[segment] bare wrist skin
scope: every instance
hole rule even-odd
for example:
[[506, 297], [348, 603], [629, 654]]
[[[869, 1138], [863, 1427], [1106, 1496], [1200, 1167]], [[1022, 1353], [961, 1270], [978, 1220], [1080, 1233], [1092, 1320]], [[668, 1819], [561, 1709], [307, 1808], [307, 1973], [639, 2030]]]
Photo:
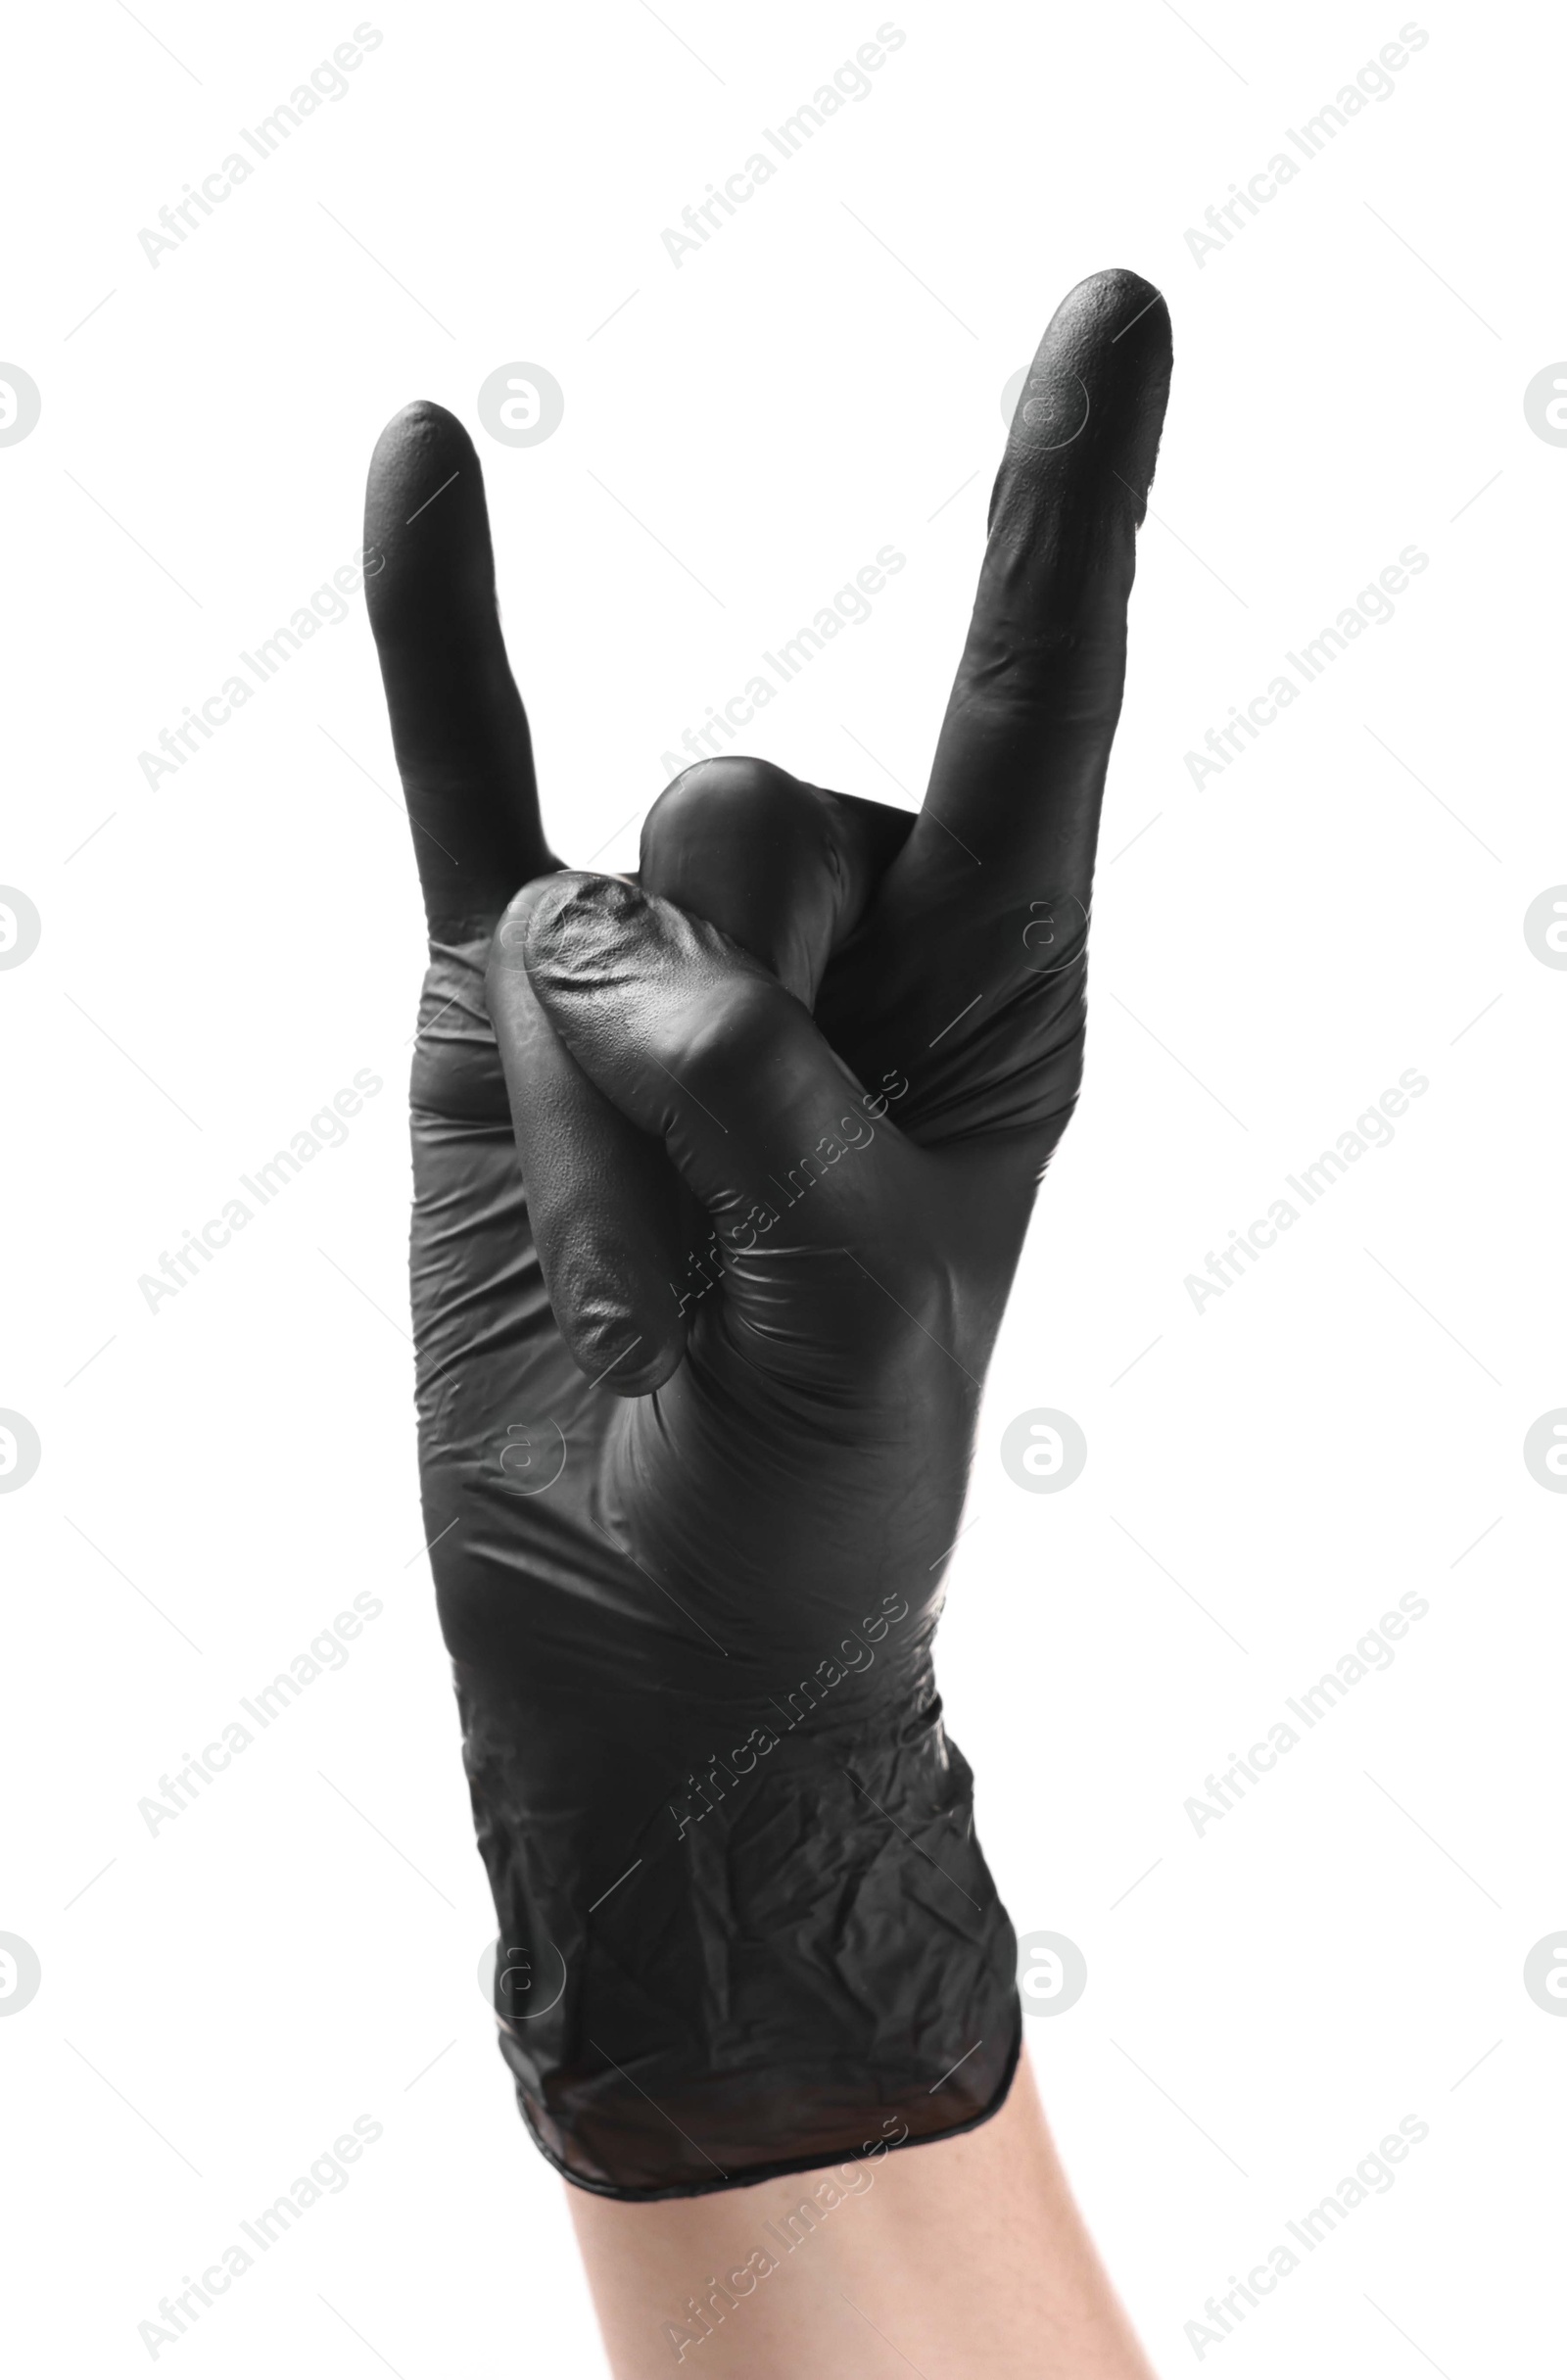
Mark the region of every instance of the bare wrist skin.
[[678, 2370], [767, 2380], [890, 2380], [913, 2369], [928, 2380], [1153, 2380], [1150, 2366], [1104, 2273], [1054, 2153], [1025, 2056], [1000, 2113], [976, 2131], [901, 2155], [872, 2156], [697, 2201], [636, 2208], [567, 2192], [615, 2380], [654, 2380]]

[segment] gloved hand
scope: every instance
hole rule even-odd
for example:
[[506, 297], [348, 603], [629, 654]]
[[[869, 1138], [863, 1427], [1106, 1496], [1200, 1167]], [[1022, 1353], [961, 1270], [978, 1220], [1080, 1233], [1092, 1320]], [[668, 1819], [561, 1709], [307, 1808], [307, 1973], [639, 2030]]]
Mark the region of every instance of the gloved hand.
[[502, 648], [478, 459], [452, 416], [419, 403], [387, 427], [370, 467], [365, 536], [386, 557], [367, 593], [428, 909], [431, 954], [413, 1071], [413, 1297], [424, 1507], [478, 1830], [499, 1916], [501, 2041], [533, 2137], [571, 2181], [624, 2199], [691, 2194], [963, 2130], [1000, 2106], [1020, 2049], [1014, 1938], [973, 1833], [971, 1771], [944, 1734], [930, 1661], [944, 1564], [958, 1534], [979, 1392], [1042, 1169], [1071, 1111], [1081, 1070], [1087, 914], [1101, 793], [1123, 683], [1126, 600], [1169, 377], [1165, 306], [1133, 274], [1108, 271], [1074, 289], [1046, 332], [1011, 428], [972, 626], [919, 817], [804, 785], [761, 761], [718, 759], [686, 772], [649, 812], [637, 881], [562, 872], [542, 841], [527, 727]]

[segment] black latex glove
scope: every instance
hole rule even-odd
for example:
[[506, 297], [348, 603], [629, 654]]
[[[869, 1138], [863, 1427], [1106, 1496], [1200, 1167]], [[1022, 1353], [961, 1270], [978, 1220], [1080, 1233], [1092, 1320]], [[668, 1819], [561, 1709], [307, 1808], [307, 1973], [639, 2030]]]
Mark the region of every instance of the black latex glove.
[[1047, 330], [1018, 408], [993, 500], [979, 596], [919, 816], [804, 785], [765, 763], [726, 758], [687, 771], [649, 812], [638, 881], [563, 873], [542, 840], [526, 720], [503, 654], [478, 458], [452, 416], [420, 403], [388, 426], [370, 467], [365, 535], [386, 559], [367, 591], [429, 915], [431, 954], [413, 1073], [413, 1295], [424, 1505], [446, 1639], [453, 1657], [476, 1822], [499, 1915], [501, 2040], [533, 2136], [572, 2181], [624, 2198], [688, 2194], [963, 2129], [1001, 2104], [1019, 2053], [1014, 1938], [973, 1833], [971, 1772], [943, 1732], [929, 1657], [946, 1557], [957, 1536], [980, 1389], [1042, 1169], [1070, 1113], [1081, 1071], [1087, 910], [1103, 783], [1123, 684], [1126, 602], [1170, 372], [1167, 310], [1146, 282], [1109, 271], [1074, 289]]

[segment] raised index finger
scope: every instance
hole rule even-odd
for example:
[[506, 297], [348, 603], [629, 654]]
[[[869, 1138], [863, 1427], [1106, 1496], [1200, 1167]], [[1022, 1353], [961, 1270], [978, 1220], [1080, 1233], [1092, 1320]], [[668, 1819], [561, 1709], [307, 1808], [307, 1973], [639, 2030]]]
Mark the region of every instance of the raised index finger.
[[990, 507], [988, 542], [969, 634], [939, 738], [925, 807], [895, 869], [901, 893], [944, 907], [943, 893], [977, 891], [976, 861], [992, 897], [1007, 882], [1087, 895], [1104, 780], [1122, 691], [1134, 546], [1158, 449], [1171, 367], [1170, 325], [1163, 299], [1129, 270], [1107, 270], [1080, 282], [1062, 303], [1044, 335], [1017, 407]]
[[408, 405], [388, 424], [373, 452], [366, 493], [367, 597], [432, 937], [455, 943], [489, 930], [520, 885], [555, 863], [543, 840], [528, 725], [505, 653], [497, 605], [493, 553], [479, 461], [466, 431], [445, 408], [423, 401]]

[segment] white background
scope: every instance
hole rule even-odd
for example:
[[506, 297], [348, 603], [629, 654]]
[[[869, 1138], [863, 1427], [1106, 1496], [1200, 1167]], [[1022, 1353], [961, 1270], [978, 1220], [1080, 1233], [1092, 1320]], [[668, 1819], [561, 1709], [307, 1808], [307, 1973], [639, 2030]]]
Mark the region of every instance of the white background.
[[[1524, 1955], [1567, 1915], [1560, 1844], [1561, 1538], [1567, 1511], [1523, 1466], [1525, 1428], [1566, 1401], [1556, 1220], [1564, 976], [1530, 955], [1523, 912], [1567, 874], [1553, 701], [1566, 452], [1530, 431], [1522, 392], [1567, 350], [1558, 237], [1560, 34], [1543, 12], [1165, 5], [736, 9], [374, 7], [382, 46], [200, 230], [154, 267], [136, 237], [353, 32], [355, 9], [89, 5], [15, 25], [3, 159], [12, 250], [0, 352], [42, 388], [39, 427], [0, 454], [8, 715], [1, 872], [42, 914], [36, 955], [0, 978], [8, 1075], [9, 1282], [0, 1398], [41, 1433], [38, 1474], [4, 1499], [8, 1858], [0, 1924], [36, 1949], [43, 1986], [1, 2026], [16, 2369], [139, 2372], [141, 2323], [363, 2112], [385, 2128], [354, 2172], [159, 2360], [227, 2376], [602, 2369], [558, 2181], [525, 2142], [475, 1973], [493, 1929], [421, 1543], [403, 1281], [409, 1182], [401, 1104], [422, 959], [421, 919], [361, 597], [156, 790], [136, 760], [356, 551], [365, 460], [387, 415], [426, 394], [476, 428], [551, 838], [572, 861], [628, 867], [664, 752], [889, 542], [909, 566], [748, 731], [754, 748], [811, 779], [885, 799], [919, 791], [972, 596], [1006, 384], [1073, 281], [1114, 262], [1161, 282], [1175, 321], [1175, 387], [1133, 603], [1131, 683], [1106, 808], [1085, 1098], [1049, 1178], [992, 1374], [940, 1655], [952, 1732], [978, 1770], [981, 1835], [1016, 1924], [1069, 1934], [1090, 1966], [1077, 2007], [1028, 2027], [1049, 2108], [1094, 2228], [1162, 2373], [1197, 2360], [1182, 2328], [1409, 2113], [1430, 2137], [1206, 2362], [1260, 2376], [1541, 2370], [1556, 2337], [1566, 2029], [1524, 1993]], [[333, 1149], [156, 1314], [136, 1283], [362, 1068], [386, 1083]], [[386, 1608], [331, 1673], [156, 1837], [136, 1805], [362, 1592]], [[659, 236], [888, 21], [907, 34], [872, 86], [678, 269]], [[1408, 1592], [1431, 1606], [1403, 1642], [1232, 1812], [1198, 1835], [1183, 1804]], [[1182, 1283], [1409, 1068], [1430, 1091], [1242, 1281], [1198, 1312]], [[1195, 787], [1183, 757], [1412, 544], [1430, 567], [1227, 771]], [[1199, 265], [1184, 237], [1411, 21], [1430, 40], [1260, 215]], [[1068, 1493], [1023, 1495], [997, 1457], [1007, 1422], [1045, 1405], [1079, 1419], [1090, 1459]], [[566, 393], [557, 434], [514, 451], [477, 428], [479, 383], [511, 360], [546, 366]]]

